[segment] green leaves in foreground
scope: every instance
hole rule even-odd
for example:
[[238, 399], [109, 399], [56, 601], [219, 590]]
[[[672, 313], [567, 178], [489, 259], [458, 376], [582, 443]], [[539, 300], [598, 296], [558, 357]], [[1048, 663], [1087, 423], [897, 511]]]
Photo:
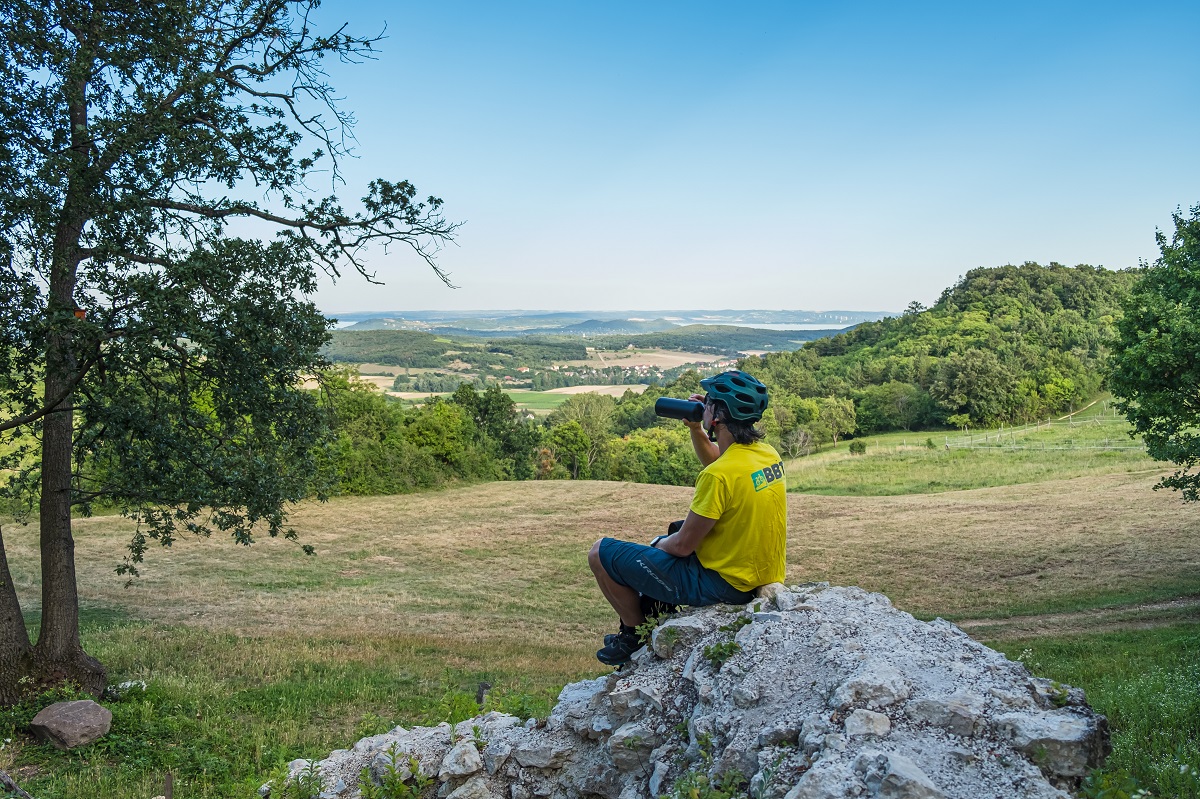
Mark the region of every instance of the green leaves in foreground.
[[1200, 349], [1200, 204], [1191, 209], [1191, 217], [1173, 214], [1176, 229], [1169, 243], [1161, 231], [1156, 234], [1162, 257], [1152, 266], [1148, 267], [1126, 303], [1124, 317], [1118, 323], [1119, 336], [1114, 353], [1109, 384], [1121, 410], [1133, 425], [1135, 433], [1143, 436], [1151, 457], [1177, 464], [1181, 470], [1163, 479], [1159, 485], [1181, 491], [1184, 501], [1200, 501], [1200, 474], [1192, 471], [1200, 459], [1200, 361], [1196, 357]]

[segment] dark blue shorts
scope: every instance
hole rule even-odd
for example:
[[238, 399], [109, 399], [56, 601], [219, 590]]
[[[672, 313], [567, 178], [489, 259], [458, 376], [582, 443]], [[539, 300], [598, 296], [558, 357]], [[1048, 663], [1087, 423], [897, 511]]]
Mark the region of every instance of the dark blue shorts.
[[652, 598], [669, 604], [703, 606], [721, 603], [740, 604], [750, 601], [755, 593], [741, 591], [730, 585], [718, 572], [704, 567], [694, 553], [686, 557], [677, 557], [649, 546], [607, 538], [602, 538], [598, 554], [603, 568], [614, 581]]

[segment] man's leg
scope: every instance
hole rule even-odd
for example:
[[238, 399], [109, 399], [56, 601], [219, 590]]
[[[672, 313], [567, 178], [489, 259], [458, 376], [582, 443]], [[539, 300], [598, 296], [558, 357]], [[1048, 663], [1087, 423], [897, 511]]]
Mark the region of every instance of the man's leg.
[[622, 625], [629, 628], [634, 628], [646, 621], [641, 609], [640, 595], [633, 589], [616, 583], [609, 575], [602, 565], [599, 554], [601, 541], [598, 540], [591, 549], [588, 556], [589, 565], [604, 596], [618, 614]]

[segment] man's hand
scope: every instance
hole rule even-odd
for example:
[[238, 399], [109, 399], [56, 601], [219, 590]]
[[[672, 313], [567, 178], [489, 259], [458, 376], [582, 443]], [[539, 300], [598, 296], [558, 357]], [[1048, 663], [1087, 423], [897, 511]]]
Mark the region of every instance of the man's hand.
[[678, 532], [658, 539], [652, 544], [655, 548], [677, 557], [686, 557], [692, 554], [706, 535], [712, 530], [717, 520], [701, 516], [689, 510], [683, 526]]
[[[720, 455], [719, 447], [710, 440], [701, 422], [693, 422], [684, 420], [689, 429], [691, 441], [698, 458], [703, 466], [707, 466], [716, 460]], [[705, 402], [705, 395], [694, 394], [689, 397], [690, 401]]]
[[[694, 431], [699, 431], [703, 433], [702, 422], [695, 422], [688, 420], [683, 420], [685, 425]], [[689, 401], [703, 403], [705, 400], [705, 395], [694, 394], [689, 396]]]

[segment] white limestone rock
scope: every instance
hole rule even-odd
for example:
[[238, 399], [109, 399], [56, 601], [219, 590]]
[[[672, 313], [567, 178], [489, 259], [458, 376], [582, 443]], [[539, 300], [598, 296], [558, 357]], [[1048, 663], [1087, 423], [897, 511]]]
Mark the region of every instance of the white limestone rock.
[[[332, 753], [318, 765], [337, 799], [354, 799], [358, 774], [396, 751], [401, 769], [414, 757], [423, 774], [444, 776], [442, 799], [483, 799], [484, 794], [519, 799], [585, 797], [644, 799], [668, 793], [689, 770], [706, 769], [710, 778], [731, 767], [749, 776], [759, 799], [811, 799], [831, 797], [931, 799], [988, 796], [1064, 799], [1086, 769], [1100, 763], [1106, 751], [1106, 725], [1085, 706], [1081, 692], [1032, 680], [1024, 667], [977, 643], [947, 622], [924, 623], [890, 606], [884, 597], [857, 589], [810, 587], [789, 591], [808, 608], [772, 609], [760, 598], [758, 612], [727, 606], [686, 610], [658, 628], [678, 627], [678, 635], [657, 638], [635, 661], [611, 675], [566, 686], [549, 718], [520, 724], [514, 717], [493, 713], [450, 726], [393, 730]], [[742, 650], [719, 669], [704, 654], [705, 648], [737, 640]], [[474, 726], [485, 743], [478, 768], [463, 745], [475, 748]], [[771, 602], [790, 603], [777, 589]]]
[[607, 746], [612, 761], [619, 770], [629, 773], [648, 771], [651, 753], [661, 743], [661, 739], [656, 732], [640, 722], [629, 722], [616, 730], [609, 738]]
[[899, 754], [867, 750], [860, 754], [854, 762], [854, 770], [860, 774], [865, 785], [872, 794], [887, 799], [945, 799], [945, 795], [933, 782], [912, 760]]
[[476, 776], [468, 780], [456, 789], [447, 795], [447, 799], [495, 799], [496, 795], [489, 787], [486, 780], [481, 776]]
[[837, 688], [830, 702], [831, 706], [840, 709], [846, 709], [853, 705], [864, 704], [870, 708], [879, 708], [889, 706], [908, 698], [910, 694], [909, 686], [900, 671], [887, 662], [874, 662], [865, 666]]
[[1017, 749], [1029, 756], [1045, 772], [1062, 777], [1082, 777], [1092, 768], [1098, 766], [1110, 751], [1107, 723], [1104, 718], [1077, 713], [1073, 708], [1058, 711], [1013, 713], [1003, 715], [996, 719], [996, 729], [1011, 740]]
[[982, 717], [984, 702], [981, 697], [965, 692], [960, 692], [949, 696], [929, 697], [915, 699], [908, 703], [905, 710], [908, 716], [915, 721], [922, 722], [944, 729], [958, 736], [967, 737], [979, 734], [984, 728]]
[[848, 716], [845, 722], [845, 734], [850, 737], [863, 736], [874, 736], [880, 738], [887, 736], [891, 729], [891, 721], [887, 715], [880, 713], [863, 709], [857, 709]]
[[471, 739], [462, 739], [447, 752], [440, 765], [438, 779], [444, 782], [453, 778], [469, 776], [483, 769], [483, 762], [477, 747]]
[[820, 761], [812, 766], [785, 795], [784, 799], [852, 799], [864, 794], [865, 786], [855, 773], [843, 763], [830, 761]]
[[692, 615], [668, 619], [659, 625], [652, 631], [650, 647], [659, 658], [668, 659], [678, 652], [690, 649], [696, 641], [714, 629], [716, 625], [712, 620], [705, 617]]

